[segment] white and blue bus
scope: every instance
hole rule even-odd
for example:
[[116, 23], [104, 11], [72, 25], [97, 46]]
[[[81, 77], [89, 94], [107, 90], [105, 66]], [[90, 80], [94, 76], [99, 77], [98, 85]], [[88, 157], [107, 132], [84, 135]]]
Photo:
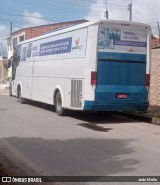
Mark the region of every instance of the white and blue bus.
[[150, 52], [150, 35], [151, 31], [148, 25], [140, 23], [126, 21], [98, 20], [100, 21], [89, 22], [55, 31], [46, 34], [32, 39], [21, 42], [16, 48], [13, 58], [13, 63], [12, 65], [13, 71], [11, 87], [12, 94], [20, 98], [21, 102], [28, 99], [49, 104], [54, 105], [58, 115], [64, 115], [67, 109], [87, 111], [117, 111], [146, 110], [148, 107], [148, 91], [146, 85], [146, 76], [149, 70]]

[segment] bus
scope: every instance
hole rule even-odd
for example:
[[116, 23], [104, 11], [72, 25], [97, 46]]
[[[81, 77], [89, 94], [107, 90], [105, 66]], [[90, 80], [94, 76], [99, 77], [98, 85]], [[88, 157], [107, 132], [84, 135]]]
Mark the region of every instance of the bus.
[[75, 110], [100, 112], [101, 111], [145, 111], [148, 107], [148, 92], [146, 80], [148, 77], [150, 61], [150, 39], [151, 31], [150, 26], [142, 23], [116, 20], [97, 20], [90, 22], [84, 23], [48, 33], [38, 37], [21, 42], [17, 45], [12, 58], [12, 71], [11, 94], [18, 97], [23, 104], [26, 100], [31, 100], [53, 105], [55, 106], [56, 113], [61, 116], [66, 114], [67, 109]]

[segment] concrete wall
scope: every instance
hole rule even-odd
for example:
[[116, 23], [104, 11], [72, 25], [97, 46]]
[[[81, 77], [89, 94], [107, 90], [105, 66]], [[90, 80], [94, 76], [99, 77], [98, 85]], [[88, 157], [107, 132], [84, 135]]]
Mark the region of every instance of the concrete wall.
[[2, 69], [3, 71], [2, 66], [2, 61], [0, 61], [0, 84], [2, 81]]
[[7, 64], [7, 60], [0, 60], [0, 83], [2, 83], [6, 82], [7, 76], [8, 78]]
[[151, 57], [152, 55], [151, 62], [151, 68], [150, 85], [150, 105], [153, 105], [160, 106], [160, 48], [156, 48], [158, 49], [152, 49]]

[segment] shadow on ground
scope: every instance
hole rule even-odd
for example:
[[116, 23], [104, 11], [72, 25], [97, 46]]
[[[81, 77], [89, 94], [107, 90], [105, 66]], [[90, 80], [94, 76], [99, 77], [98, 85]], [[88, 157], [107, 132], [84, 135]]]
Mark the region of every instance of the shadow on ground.
[[[88, 123], [102, 124], [107, 123], [117, 123], [115, 124], [122, 123], [131, 123], [135, 122], [135, 120], [116, 115], [115, 112], [101, 112], [95, 113], [97, 112], [92, 112], [76, 111], [68, 110], [67, 115], [68, 116], [75, 119], [80, 119], [78, 120], [84, 121]], [[50, 111], [53, 111], [55, 114], [55, 108], [54, 106], [42, 103], [33, 101], [27, 101], [27, 104], [43, 109]]]
[[[5, 163], [6, 157], [13, 163], [10, 166], [10, 170], [14, 170], [12, 174], [16, 175], [16, 168], [19, 171], [18, 175], [20, 175], [20, 168], [24, 172], [26, 168], [26, 170], [31, 168], [26, 174], [32, 175], [61, 175], [65, 176], [72, 175], [84, 176], [91, 175], [113, 175], [117, 173], [124, 173], [128, 174], [131, 172], [135, 171], [137, 164], [139, 164], [139, 161], [130, 156], [135, 152], [129, 145], [135, 140], [127, 139], [95, 139], [89, 138], [81, 139], [57, 140], [53, 140], [38, 138], [27, 138], [12, 137], [0, 139], [0, 149], [1, 153], [4, 152], [5, 158], [0, 157], [0, 163]], [[33, 167], [36, 172], [36, 174], [33, 171]]]

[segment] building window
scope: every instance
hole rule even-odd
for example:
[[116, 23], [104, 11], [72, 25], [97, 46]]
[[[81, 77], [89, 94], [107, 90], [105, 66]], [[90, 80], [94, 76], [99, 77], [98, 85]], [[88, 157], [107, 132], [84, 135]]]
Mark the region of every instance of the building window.
[[24, 47], [22, 49], [21, 57], [21, 61], [26, 61], [26, 55], [27, 49], [28, 48]]
[[27, 58], [30, 58], [31, 57], [32, 47], [32, 43], [30, 43], [28, 44], [27, 53]]
[[12, 39], [13, 44], [13, 48], [14, 50], [17, 44], [17, 37]]
[[24, 35], [20, 35], [22, 36], [19, 36], [19, 42], [25, 41], [24, 40]]

